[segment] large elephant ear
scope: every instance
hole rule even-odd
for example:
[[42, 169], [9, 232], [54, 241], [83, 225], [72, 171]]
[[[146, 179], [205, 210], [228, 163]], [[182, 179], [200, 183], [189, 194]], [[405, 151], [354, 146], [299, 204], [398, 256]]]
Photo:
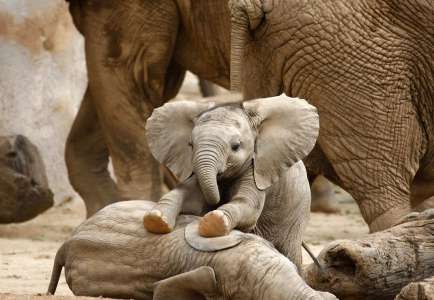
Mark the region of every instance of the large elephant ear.
[[211, 267], [203, 266], [193, 270], [157, 282], [154, 289], [153, 300], [204, 300], [208, 299], [207, 296], [211, 296], [218, 293], [216, 277], [214, 271]]
[[313, 149], [319, 132], [319, 117], [316, 108], [302, 99], [291, 98], [283, 94], [279, 96], [254, 100], [244, 102], [243, 105], [246, 112], [252, 119], [253, 123], [257, 125], [258, 133], [255, 150], [254, 165], [254, 174], [257, 187], [262, 190], [267, 188], [279, 179], [280, 172], [284, 171], [303, 158]]
[[236, 246], [242, 242], [244, 238], [245, 234], [237, 230], [233, 230], [227, 235], [216, 237], [204, 237], [199, 234], [199, 221], [193, 221], [185, 227], [185, 239], [188, 245], [194, 249], [199, 251], [206, 252], [213, 252], [228, 249]]
[[151, 152], [156, 159], [161, 163], [165, 165], [182, 181], [189, 177], [192, 172], [192, 149], [190, 145], [191, 134], [194, 124], [194, 120], [201, 112], [214, 106], [212, 102], [204, 103], [189, 101], [174, 101], [166, 104], [154, 110], [152, 114], [148, 119], [146, 125], [146, 135], [148, 144]]

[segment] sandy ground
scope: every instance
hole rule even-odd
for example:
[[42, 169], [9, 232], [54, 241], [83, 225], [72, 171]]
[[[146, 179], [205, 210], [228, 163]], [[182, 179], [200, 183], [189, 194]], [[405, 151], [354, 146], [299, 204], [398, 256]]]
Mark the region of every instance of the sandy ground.
[[[74, 228], [84, 220], [85, 214], [84, 204], [77, 199], [52, 208], [42, 215], [28, 222], [20, 224], [0, 225], [0, 293], [33, 294], [45, 292], [49, 281], [53, 261], [56, 251], [63, 241], [68, 238]], [[311, 247], [315, 253], [319, 252], [325, 244], [336, 239], [354, 238], [367, 234], [368, 230], [361, 217], [355, 204], [345, 193], [336, 194], [343, 212], [338, 215], [328, 215], [320, 213], [312, 213], [305, 240]], [[72, 295], [62, 274], [56, 295]]]
[[[74, 200], [55, 206], [42, 215], [28, 222], [20, 224], [0, 225], [0, 293], [31, 294], [42, 293], [46, 291], [48, 284], [54, 257], [58, 248], [62, 243], [70, 235], [74, 228], [84, 220], [85, 214], [84, 204], [78, 198]], [[368, 230], [360, 215], [358, 208], [349, 195], [338, 189], [335, 195], [342, 210], [341, 214], [327, 215], [319, 213], [313, 213], [305, 236], [305, 240], [316, 254], [329, 242], [337, 239], [354, 238], [367, 234]], [[197, 97], [197, 85], [194, 78], [189, 75], [178, 99], [188, 99]], [[56, 295], [72, 295], [62, 275]], [[309, 258], [306, 256], [304, 262], [309, 262]], [[0, 295], [0, 299], [7, 296]]]

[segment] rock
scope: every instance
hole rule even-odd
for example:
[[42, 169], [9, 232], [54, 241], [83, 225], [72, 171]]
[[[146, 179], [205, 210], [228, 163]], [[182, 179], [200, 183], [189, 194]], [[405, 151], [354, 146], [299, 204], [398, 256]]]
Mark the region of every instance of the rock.
[[22, 136], [16, 136], [4, 137], [0, 136], [0, 223], [7, 223], [27, 221], [41, 213], [53, 205], [53, 194], [49, 188], [44, 165], [40, 155], [36, 147], [26, 138]]

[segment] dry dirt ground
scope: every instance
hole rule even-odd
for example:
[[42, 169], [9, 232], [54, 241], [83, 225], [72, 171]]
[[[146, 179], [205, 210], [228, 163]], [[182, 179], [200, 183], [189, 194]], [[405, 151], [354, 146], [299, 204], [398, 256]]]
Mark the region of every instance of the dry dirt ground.
[[[0, 293], [33, 294], [45, 292], [48, 285], [53, 259], [58, 248], [64, 240], [68, 238], [74, 228], [84, 220], [85, 215], [84, 204], [77, 199], [52, 208], [42, 215], [28, 222], [20, 224], [0, 225]], [[312, 213], [305, 240], [312, 248], [317, 254], [325, 244], [336, 239], [349, 238], [355, 238], [368, 233], [368, 229], [360, 215], [357, 207], [354, 203], [346, 194], [340, 192], [336, 194], [342, 211], [341, 215], [327, 215], [320, 213]], [[72, 295], [62, 274], [57, 295]]]
[[[28, 222], [20, 224], [0, 225], [0, 300], [11, 298], [1, 293], [28, 294], [34, 294], [46, 292], [48, 284], [54, 257], [58, 248], [71, 233], [75, 227], [83, 221], [85, 217], [84, 205], [81, 200], [76, 199], [54, 207], [38, 217]], [[316, 254], [329, 242], [337, 239], [356, 238], [368, 233], [368, 229], [361, 217], [358, 208], [349, 195], [338, 189], [335, 194], [340, 206], [342, 213], [338, 215], [327, 215], [319, 213], [312, 214], [305, 240]], [[196, 80], [189, 74], [178, 99], [190, 99], [198, 96]], [[72, 295], [62, 275], [56, 295]], [[305, 262], [310, 261], [307, 256]]]

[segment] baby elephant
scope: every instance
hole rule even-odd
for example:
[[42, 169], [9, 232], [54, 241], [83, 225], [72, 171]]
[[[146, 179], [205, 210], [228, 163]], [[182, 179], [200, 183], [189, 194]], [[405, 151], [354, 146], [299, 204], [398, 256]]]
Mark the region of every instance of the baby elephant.
[[276, 251], [270, 243], [255, 235], [233, 231], [228, 236], [213, 238], [201, 238], [197, 232], [197, 224], [188, 224], [199, 217], [182, 215], [177, 218], [177, 225], [170, 234], [158, 235], [149, 233], [142, 227], [142, 217], [145, 210], [151, 208], [155, 203], [147, 201], [127, 201], [116, 203], [106, 207], [78, 227], [71, 238], [65, 242], [56, 255], [52, 276], [48, 292], [54, 294], [63, 265], [65, 269], [66, 281], [75, 295], [136, 299], [172, 300], [239, 299], [247, 300], [336, 299], [332, 294], [318, 292], [312, 289], [300, 278], [294, 265], [285, 257]]
[[301, 236], [308, 218], [310, 203], [310, 190], [305, 168], [301, 161], [313, 148], [318, 134], [319, 122], [316, 109], [304, 100], [282, 96], [236, 103], [219, 105], [212, 103], [181, 101], [169, 103], [155, 110], [147, 122], [147, 138], [151, 151], [158, 161], [166, 165], [182, 182], [175, 189], [164, 195], [155, 207], [145, 213], [144, 225], [147, 230], [154, 233], [167, 233], [173, 230], [176, 218], [180, 212], [193, 213], [192, 207], [199, 203], [206, 204], [215, 209], [209, 212], [200, 220], [199, 234], [206, 237], [224, 236], [235, 228], [245, 231], [253, 230], [275, 244], [275, 247], [298, 265], [301, 259]]

